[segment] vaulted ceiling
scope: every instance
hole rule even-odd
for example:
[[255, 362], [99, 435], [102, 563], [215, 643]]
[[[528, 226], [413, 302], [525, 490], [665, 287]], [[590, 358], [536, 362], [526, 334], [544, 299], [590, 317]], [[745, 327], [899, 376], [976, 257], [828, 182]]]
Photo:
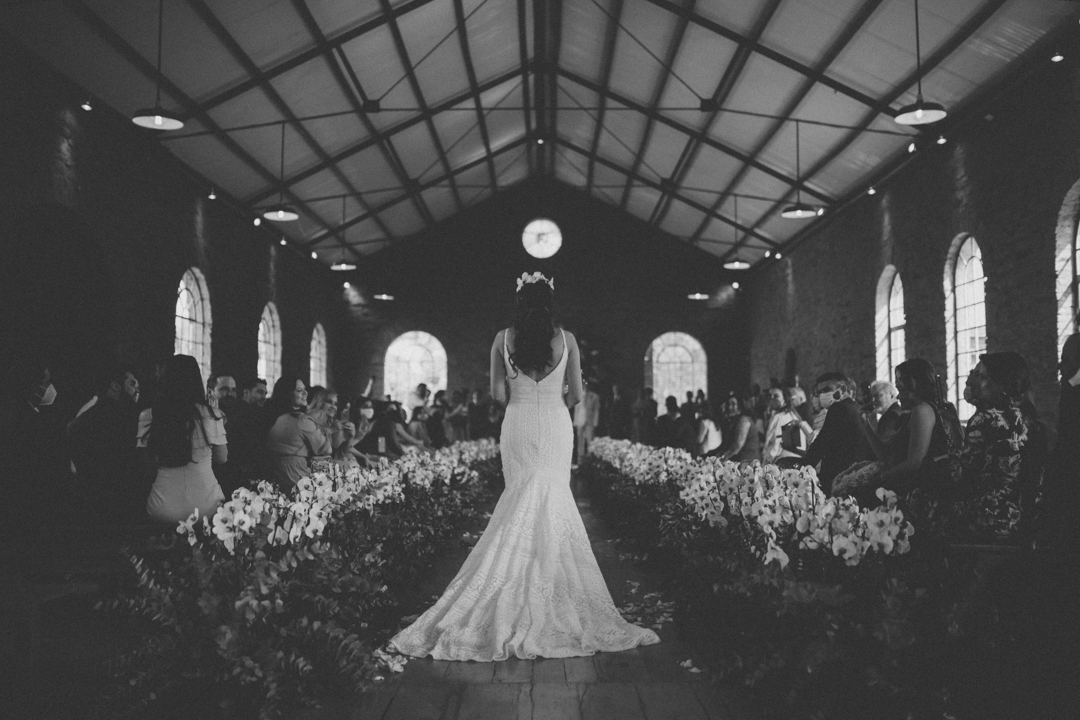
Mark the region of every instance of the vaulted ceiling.
[[[327, 262], [368, 253], [417, 233], [527, 177], [548, 177], [581, 189], [717, 256], [757, 263], [783, 249], [817, 220], [785, 220], [779, 212], [798, 198], [827, 212], [864, 191], [904, 157], [911, 141], [927, 145], [946, 133], [961, 110], [1032, 53], [1045, 51], [1045, 38], [1080, 16], [1077, 4], [1055, 0], [923, 0], [919, 5], [921, 66], [917, 66], [914, 0], [164, 0], [160, 75], [157, 70], [158, 3], [148, 0], [18, 0], [0, 4], [0, 26], [103, 102], [125, 115], [152, 104], [159, 80], [164, 107], [175, 109], [186, 123], [183, 129], [154, 137], [216, 190], [253, 210], [283, 201], [299, 209], [300, 221], [279, 226], [289, 240]], [[900, 126], [893, 119], [900, 107], [914, 101], [919, 81], [925, 98], [949, 107], [951, 116], [936, 126]]]

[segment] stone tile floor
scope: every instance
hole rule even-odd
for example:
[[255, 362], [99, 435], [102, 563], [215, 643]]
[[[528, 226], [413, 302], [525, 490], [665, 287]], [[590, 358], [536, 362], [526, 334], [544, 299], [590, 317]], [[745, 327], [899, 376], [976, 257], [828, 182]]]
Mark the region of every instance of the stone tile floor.
[[[694, 674], [679, 665], [691, 655], [688, 647], [674, 637], [674, 632], [667, 626], [659, 632], [662, 643], [618, 653], [601, 653], [590, 657], [526, 660], [515, 659], [494, 663], [438, 661], [429, 658], [410, 660], [402, 674], [391, 679], [350, 712], [350, 720], [737, 720], [742, 716], [717, 693], [707, 674]], [[625, 599], [633, 586], [644, 592], [651, 584], [633, 566], [620, 560], [603, 526], [590, 511], [588, 500], [581, 499], [577, 502], [593, 545], [593, 549], [617, 605]]]

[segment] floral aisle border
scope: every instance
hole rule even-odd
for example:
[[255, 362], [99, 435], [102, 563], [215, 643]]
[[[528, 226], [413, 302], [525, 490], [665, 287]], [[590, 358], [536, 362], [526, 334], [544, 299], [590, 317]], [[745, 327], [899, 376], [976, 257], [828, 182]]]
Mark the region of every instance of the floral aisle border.
[[188, 702], [192, 696], [205, 695], [209, 707], [230, 717], [276, 718], [328, 698], [349, 698], [374, 686], [389, 672], [402, 670], [403, 658], [386, 654], [379, 647], [397, 625], [395, 590], [415, 579], [415, 572], [441, 547], [459, 537], [463, 525], [481, 512], [488, 482], [498, 476], [498, 444], [487, 440], [456, 444], [431, 454], [410, 452], [396, 461], [368, 469], [332, 470], [301, 479], [291, 495], [261, 481], [255, 490], [241, 488], [210, 517], [194, 513], [175, 530], [185, 541], [156, 556], [128, 555], [135, 572], [111, 600], [97, 604], [119, 621], [117, 630], [129, 633], [134, 649], [117, 658], [110, 669], [117, 682], [98, 707], [99, 716], [136, 715], [156, 702]]
[[724, 527], [734, 520], [748, 525], [751, 548], [767, 563], [775, 560], [784, 568], [790, 563], [791, 554], [823, 550], [843, 558], [847, 565], [856, 565], [870, 553], [898, 555], [908, 552], [914, 529], [897, 506], [896, 493], [879, 488], [876, 494], [883, 503], [876, 508], [864, 509], [852, 498], [827, 498], [820, 489], [815, 472], [812, 468], [782, 469], [774, 465], [757, 463], [738, 463], [711, 458], [695, 458], [683, 450], [646, 446], [626, 440], [598, 438], [590, 445], [590, 453], [638, 485], [672, 484], [680, 488], [680, 497], [696, 515], [714, 527]]

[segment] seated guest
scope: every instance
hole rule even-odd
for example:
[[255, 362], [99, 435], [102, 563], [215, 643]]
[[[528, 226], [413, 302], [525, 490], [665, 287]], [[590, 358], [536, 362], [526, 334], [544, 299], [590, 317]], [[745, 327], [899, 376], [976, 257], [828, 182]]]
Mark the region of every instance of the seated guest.
[[375, 425], [375, 414], [374, 405], [371, 399], [362, 396], [357, 402], [350, 416], [355, 428], [355, 432], [348, 442], [348, 451], [360, 466], [370, 466], [378, 463], [377, 453], [364, 453], [359, 447], [374, 429]]
[[332, 450], [331, 455], [336, 459], [341, 460], [348, 451], [347, 443], [355, 431], [355, 427], [349, 419], [340, 420], [338, 410], [338, 393], [320, 387], [310, 394], [307, 409], [307, 414], [330, 441]]
[[721, 446], [723, 440], [721, 432], [712, 418], [712, 412], [708, 402], [703, 402], [697, 408], [697, 426], [695, 455], [704, 456]]
[[387, 416], [391, 424], [391, 451], [401, 455], [404, 448], [411, 446], [424, 451], [432, 450], [423, 440], [415, 436], [407, 430], [405, 411], [399, 403], [391, 402], [388, 407]]
[[758, 415], [759, 394], [752, 390], [742, 393], [738, 398], [739, 413], [735, 420], [734, 426], [730, 434], [731, 440], [720, 455], [721, 460], [731, 460], [735, 462], [750, 462], [762, 460], [762, 449], [765, 439], [765, 431], [764, 424]]
[[114, 362], [102, 374], [96, 402], [73, 422], [70, 429], [72, 457], [75, 464], [80, 497], [100, 519], [126, 524], [143, 517], [149, 487], [141, 483], [136, 461], [136, 441], [138, 418], [136, 411], [139, 394], [139, 382], [127, 366]]
[[822, 375], [817, 379], [815, 392], [818, 402], [825, 412], [825, 418], [819, 431], [803, 458], [803, 464], [818, 467], [818, 476], [821, 488], [826, 495], [830, 494], [833, 479], [841, 472], [857, 462], [871, 459], [872, 453], [863, 434], [859, 407], [853, 398], [853, 385], [842, 372], [830, 372]]
[[307, 414], [307, 390], [303, 381], [296, 375], [281, 377], [275, 384], [272, 396], [267, 405], [272, 424], [265, 440], [265, 447], [270, 456], [271, 480], [281, 488], [289, 491], [302, 477], [311, 475], [311, 464], [315, 457], [329, 457], [332, 451], [330, 440]]
[[197, 508], [201, 516], [212, 516], [225, 497], [212, 469], [212, 461], [222, 465], [227, 459], [227, 440], [222, 418], [210, 407], [198, 364], [190, 355], [175, 355], [167, 362], [159, 395], [154, 404], [149, 419], [149, 427], [140, 429], [157, 467], [157, 473], [146, 504], [147, 513], [153, 519], [172, 524], [184, 520]]
[[[809, 445], [812, 429], [811, 425], [800, 416], [796, 409], [791, 388], [770, 388], [770, 402], [773, 412], [766, 430], [763, 461], [776, 464], [787, 458], [799, 458], [804, 454]], [[784, 447], [785, 432], [794, 441], [789, 444], [790, 449]], [[782, 465], [790, 465], [794, 463], [787, 462]]]
[[421, 441], [425, 448], [431, 448], [433, 447], [427, 426], [428, 414], [427, 408], [423, 406], [415, 406], [412, 411], [412, 418], [406, 429], [411, 436]]
[[1017, 537], [1024, 529], [1024, 513], [1032, 509], [1039, 488], [1045, 449], [1045, 435], [1032, 405], [1026, 401], [1030, 385], [1030, 373], [1025, 359], [1015, 352], [984, 353], [974, 370], [981, 407], [969, 420], [961, 457], [964, 476], [964, 491], [970, 494], [967, 522], [975, 531], [989, 539], [1005, 540]]
[[949, 486], [956, 481], [950, 463], [950, 449], [958, 447], [960, 432], [958, 424], [942, 411], [943, 404], [936, 372], [927, 360], [911, 359], [896, 367], [896, 386], [900, 403], [907, 412], [897, 432], [887, 439], [877, 435], [873, 412], [865, 414], [862, 429], [878, 460], [885, 464], [885, 468], [875, 480], [854, 493], [860, 504], [876, 505], [875, 492], [877, 487], [886, 487], [905, 499], [905, 509], [918, 519], [930, 517], [938, 501], [952, 491]]
[[[403, 454], [396, 438], [396, 424], [401, 420], [400, 410], [391, 403], [375, 403], [367, 399], [361, 406], [361, 411], [371, 425], [354, 448], [367, 459], [384, 457], [392, 460]], [[370, 408], [371, 418], [367, 418], [367, 412]]]
[[904, 412], [898, 399], [896, 386], [887, 381], [876, 381], [870, 385], [870, 394], [874, 413], [878, 415], [878, 419], [875, 428], [877, 436], [885, 442], [900, 429], [901, 417]]

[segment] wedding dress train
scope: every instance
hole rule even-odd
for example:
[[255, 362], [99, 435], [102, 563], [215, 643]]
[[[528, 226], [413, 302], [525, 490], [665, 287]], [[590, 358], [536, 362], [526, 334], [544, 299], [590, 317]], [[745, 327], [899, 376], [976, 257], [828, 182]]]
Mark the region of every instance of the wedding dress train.
[[538, 382], [509, 366], [505, 340], [503, 350], [511, 394], [499, 438], [506, 487], [481, 538], [438, 602], [391, 640], [391, 646], [406, 655], [449, 660], [499, 661], [513, 656], [520, 658], [585, 656], [600, 651], [617, 651], [659, 642], [655, 632], [627, 623], [617, 611], [595, 559], [569, 484], [573, 443], [570, 417], [562, 396], [567, 356], [564, 334], [562, 357], [554, 370]]

